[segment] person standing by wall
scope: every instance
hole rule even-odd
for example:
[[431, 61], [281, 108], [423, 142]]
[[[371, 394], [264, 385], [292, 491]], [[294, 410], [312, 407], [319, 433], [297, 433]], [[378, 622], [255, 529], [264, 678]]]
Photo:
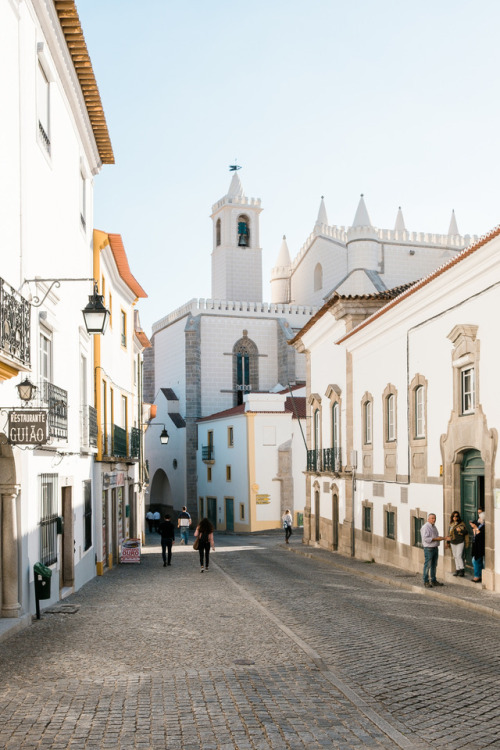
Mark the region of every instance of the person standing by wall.
[[200, 558], [201, 572], [208, 571], [209, 567], [209, 557], [210, 549], [215, 550], [214, 538], [213, 534], [214, 528], [208, 518], [203, 518], [195, 531], [195, 536], [199, 541], [198, 549]]
[[[174, 544], [175, 530], [174, 524], [171, 521], [171, 517], [167, 514], [159, 526], [159, 532], [161, 535], [161, 541], [163, 565], [164, 567], [168, 564], [170, 567], [172, 556], [172, 545]], [[168, 562], [167, 559], [167, 549], [168, 551]]]
[[436, 515], [432, 513], [428, 515], [428, 521], [421, 527], [421, 537], [424, 550], [424, 560], [423, 575], [424, 587], [431, 588], [444, 585], [436, 579], [436, 572], [438, 560], [438, 549], [440, 541], [445, 540], [450, 542], [450, 537], [445, 537], [439, 536], [439, 532], [435, 525], [436, 521]]
[[472, 558], [474, 573], [473, 582], [478, 583], [482, 581], [482, 571], [484, 568], [485, 546], [485, 514], [482, 510], [479, 515], [477, 524], [471, 522], [474, 536], [472, 544]]
[[286, 509], [284, 514], [282, 518], [283, 526], [285, 533], [285, 540], [286, 544], [289, 544], [289, 539], [293, 532], [292, 527], [293, 523], [293, 519], [289, 509]]
[[469, 533], [458, 511], [454, 511], [451, 515], [450, 519], [449, 534], [450, 541], [446, 545], [451, 548], [455, 563], [456, 570], [452, 575], [463, 577], [465, 572], [464, 567], [464, 551], [469, 542]]
[[161, 520], [161, 515], [159, 511], [155, 511], [153, 515], [154, 521], [154, 528], [157, 533], [158, 533]]
[[191, 524], [191, 517], [188, 511], [186, 506], [183, 506], [182, 510], [178, 518], [178, 527], [180, 530], [181, 538], [181, 542], [184, 541], [184, 544], [187, 545], [189, 540], [189, 528]]

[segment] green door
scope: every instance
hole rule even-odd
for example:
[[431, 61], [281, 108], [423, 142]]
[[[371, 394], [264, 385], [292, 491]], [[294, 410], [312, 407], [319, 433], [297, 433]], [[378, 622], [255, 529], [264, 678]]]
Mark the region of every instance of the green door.
[[225, 507], [226, 527], [226, 531], [234, 531], [234, 502], [233, 498], [225, 498]]
[[[472, 539], [472, 530], [470, 525], [470, 521], [476, 521], [478, 516], [478, 508], [484, 509], [484, 463], [481, 458], [480, 451], [472, 450], [465, 453], [462, 464], [461, 471], [461, 507], [460, 512], [470, 534], [470, 542]], [[468, 568], [472, 568], [471, 551], [471, 542], [465, 552], [465, 562]]]
[[217, 516], [216, 512], [217, 506], [216, 498], [212, 497], [207, 497], [207, 517], [214, 527], [217, 528], [216, 520]]

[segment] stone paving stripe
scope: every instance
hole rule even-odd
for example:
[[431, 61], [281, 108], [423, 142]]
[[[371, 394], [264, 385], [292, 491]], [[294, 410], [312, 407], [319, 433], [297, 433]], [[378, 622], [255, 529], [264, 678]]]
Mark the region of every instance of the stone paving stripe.
[[410, 738], [404, 735], [390, 724], [372, 708], [351, 688], [325, 667], [321, 656], [287, 626], [282, 623], [279, 619], [238, 583], [224, 570], [214, 562], [221, 574], [237, 588], [242, 596], [249, 601], [265, 615], [302, 650], [306, 653], [329, 681], [365, 716], [397, 745], [404, 750], [416, 750], [416, 748], [427, 750], [428, 746], [415, 736]]

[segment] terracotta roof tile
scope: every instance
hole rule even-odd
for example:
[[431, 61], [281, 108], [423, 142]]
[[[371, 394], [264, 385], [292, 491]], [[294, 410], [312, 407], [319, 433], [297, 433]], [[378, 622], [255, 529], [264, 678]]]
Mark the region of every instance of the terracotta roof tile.
[[136, 296], [144, 298], [148, 296], [132, 274], [129, 265], [122, 239], [120, 234], [108, 234], [109, 242], [115, 261], [119, 273], [121, 277]]

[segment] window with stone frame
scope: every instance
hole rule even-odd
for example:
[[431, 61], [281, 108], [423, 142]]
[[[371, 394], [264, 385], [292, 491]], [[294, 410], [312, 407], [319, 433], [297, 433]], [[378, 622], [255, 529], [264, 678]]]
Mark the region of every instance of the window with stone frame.
[[325, 470], [337, 472], [341, 471], [342, 462], [341, 447], [341, 388], [337, 385], [329, 385], [325, 394], [330, 401], [330, 447], [323, 448]]
[[248, 338], [248, 332], [244, 329], [242, 338], [237, 341], [233, 347], [233, 377], [234, 405], [239, 405], [243, 403], [243, 394], [258, 390], [259, 386], [258, 361], [259, 354], [257, 346], [252, 340]]
[[369, 533], [371, 534], [373, 530], [372, 526], [373, 522], [373, 504], [369, 503], [363, 503], [363, 532]]
[[311, 416], [309, 428], [311, 432], [308, 436], [310, 448], [307, 452], [307, 470], [318, 471], [322, 471], [322, 457], [321, 453], [322, 443], [322, 421], [321, 398], [319, 394], [313, 392], [308, 399], [308, 404], [311, 410], [310, 414]]
[[411, 542], [413, 547], [423, 548], [421, 537], [421, 530], [426, 521], [426, 518], [424, 514], [420, 513], [419, 509], [415, 509], [417, 510], [411, 512], [411, 536], [412, 534]]
[[465, 416], [474, 415], [480, 402], [479, 395], [479, 361], [480, 343], [477, 337], [478, 325], [460, 324], [455, 326], [447, 337], [453, 344], [452, 358], [453, 374], [453, 407], [456, 415]]
[[461, 412], [463, 415], [474, 413], [475, 409], [475, 367], [465, 367], [460, 372], [461, 396]]
[[384, 479], [387, 481], [396, 481], [397, 475], [397, 391], [394, 385], [388, 384], [385, 389], [382, 398], [384, 446]]
[[409, 418], [408, 433], [410, 452], [410, 473], [412, 481], [420, 482], [425, 481], [427, 474], [427, 404], [428, 382], [422, 374], [417, 373], [413, 378], [409, 386], [408, 393], [408, 414]]
[[419, 439], [425, 437], [425, 411], [424, 407], [425, 389], [423, 385], [419, 385], [414, 389], [413, 394], [414, 424], [414, 438]]
[[363, 405], [363, 441], [365, 445], [372, 445], [373, 425], [373, 402], [370, 400], [366, 400]]

